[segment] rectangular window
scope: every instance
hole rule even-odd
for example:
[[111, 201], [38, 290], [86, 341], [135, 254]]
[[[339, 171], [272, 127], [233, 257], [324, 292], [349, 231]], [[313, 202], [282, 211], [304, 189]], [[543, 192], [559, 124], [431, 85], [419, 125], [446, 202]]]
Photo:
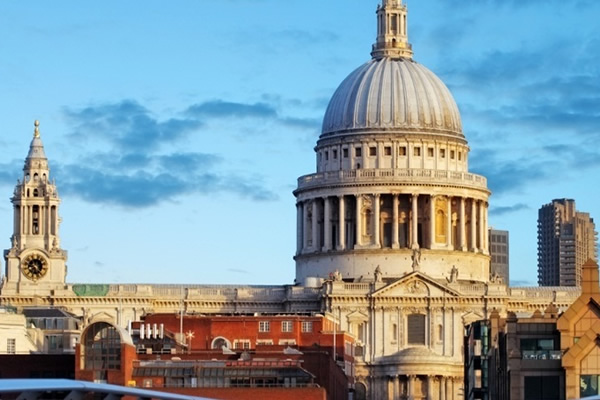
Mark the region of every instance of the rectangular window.
[[428, 157], [433, 157], [434, 155], [434, 149], [433, 147], [429, 147], [428, 150]]
[[343, 158], [348, 158], [348, 148], [344, 148], [343, 150], [342, 148], [343, 154]]
[[334, 149], [333, 152], [333, 159], [337, 159], [337, 153], [338, 153], [336, 149]]
[[384, 155], [387, 156], [391, 156], [392, 152], [392, 150], [391, 146], [385, 146], [384, 149]]
[[407, 155], [406, 148], [405, 146], [400, 146], [398, 150], [398, 155], [401, 156], [405, 156]]
[[413, 155], [419, 157], [421, 156], [421, 148], [419, 147], [414, 147], [413, 151]]
[[329, 152], [327, 151], [325, 151], [325, 159], [326, 161], [329, 160]]
[[292, 332], [293, 330], [293, 326], [292, 321], [282, 321], [281, 330], [283, 332]]
[[257, 345], [266, 346], [272, 346], [273, 344], [273, 340], [269, 339], [258, 339], [256, 343]]
[[420, 345], [425, 345], [425, 336], [426, 316], [422, 314], [412, 314], [407, 316], [407, 341], [409, 345], [413, 344]]
[[[234, 340], [234, 341], [233, 345], [234, 349], [242, 349], [246, 350], [251, 348], [251, 341], [247, 339], [243, 339], [239, 340]], [[257, 341], [257, 344], [259, 344], [259, 341]]]
[[296, 345], [296, 340], [294, 339], [281, 339], [278, 341], [278, 345], [292, 345], [290, 346]]
[[301, 330], [303, 333], [312, 332], [313, 330], [313, 325], [312, 321], [302, 321]]
[[372, 146], [373, 147], [369, 147], [369, 155], [371, 156], [375, 156], [377, 155], [377, 151], [376, 147]]
[[462, 154], [463, 153], [459, 151], [458, 154], [458, 160], [461, 161]]
[[445, 158], [446, 156], [446, 154], [445, 149], [440, 149], [440, 158]]
[[270, 321], [259, 321], [259, 332], [269, 332], [270, 330]]
[[16, 354], [16, 338], [7, 338], [7, 353], [10, 354]]
[[355, 150], [355, 156], [358, 157], [362, 157], [362, 148], [360, 147], [356, 147]]
[[54, 351], [59, 350], [63, 348], [63, 339], [61, 335], [46, 335], [46, 339], [49, 351]]
[[450, 158], [453, 159], [455, 158], [455, 152], [456, 151], [452, 150], [450, 152]]

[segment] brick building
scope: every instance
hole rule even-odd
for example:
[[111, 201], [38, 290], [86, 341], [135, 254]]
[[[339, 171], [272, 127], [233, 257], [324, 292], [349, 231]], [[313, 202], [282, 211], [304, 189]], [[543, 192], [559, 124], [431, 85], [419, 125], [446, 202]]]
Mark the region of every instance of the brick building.
[[78, 350], [76, 370], [77, 379], [120, 384], [223, 399], [270, 398], [347, 399], [352, 386], [354, 338], [338, 330], [333, 321], [322, 316], [300, 315], [215, 316], [185, 315], [182, 320], [180, 314], [150, 314], [142, 321], [131, 322], [127, 330], [103, 322], [93, 323], [84, 330]]

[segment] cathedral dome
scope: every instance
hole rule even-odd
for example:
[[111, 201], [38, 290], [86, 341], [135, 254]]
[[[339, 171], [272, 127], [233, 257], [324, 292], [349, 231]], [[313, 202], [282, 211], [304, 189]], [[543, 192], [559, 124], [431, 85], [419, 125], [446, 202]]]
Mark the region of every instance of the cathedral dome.
[[401, 0], [383, 0], [381, 5], [377, 9], [377, 37], [371, 53], [372, 59], [355, 70], [340, 84], [330, 101], [324, 117], [321, 138], [338, 135], [367, 133], [418, 134], [429, 134], [448, 137], [465, 141], [458, 108], [449, 90], [439, 78], [428, 69], [412, 59], [412, 47], [408, 41], [407, 26], [407, 8]]
[[337, 134], [379, 132], [383, 131], [396, 133], [411, 133], [447, 135], [464, 139], [458, 108], [449, 90], [440, 79], [427, 68], [409, 58], [397, 58], [383, 57], [379, 59], [373, 59], [353, 71], [339, 86], [330, 100], [324, 117], [321, 138]]

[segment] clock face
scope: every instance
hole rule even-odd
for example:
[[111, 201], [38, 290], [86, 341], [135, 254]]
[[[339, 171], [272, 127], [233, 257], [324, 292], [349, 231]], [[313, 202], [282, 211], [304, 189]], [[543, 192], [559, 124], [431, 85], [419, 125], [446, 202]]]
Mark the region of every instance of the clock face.
[[46, 259], [42, 255], [36, 254], [31, 254], [24, 259], [21, 266], [22, 271], [25, 276], [29, 279], [35, 281], [42, 277], [46, 274], [48, 268]]

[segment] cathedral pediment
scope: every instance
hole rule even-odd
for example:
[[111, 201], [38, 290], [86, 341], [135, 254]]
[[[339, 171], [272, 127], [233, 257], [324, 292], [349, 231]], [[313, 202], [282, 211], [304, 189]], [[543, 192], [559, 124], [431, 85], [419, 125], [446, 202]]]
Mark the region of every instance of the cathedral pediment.
[[413, 272], [375, 291], [371, 296], [375, 297], [458, 297], [459, 293], [445, 285], [419, 272]]
[[358, 311], [354, 311], [347, 315], [347, 320], [350, 322], [363, 322], [368, 321], [368, 315]]

